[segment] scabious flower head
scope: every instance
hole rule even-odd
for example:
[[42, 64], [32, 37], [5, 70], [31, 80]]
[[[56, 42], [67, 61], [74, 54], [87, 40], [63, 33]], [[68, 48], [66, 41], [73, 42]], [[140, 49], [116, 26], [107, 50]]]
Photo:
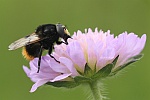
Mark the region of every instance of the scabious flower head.
[[68, 45], [64, 44], [54, 46], [54, 51], [52, 54], [60, 63], [57, 62], [52, 58], [48, 55], [42, 57], [41, 64], [41, 68], [39, 73], [37, 73], [38, 68], [37, 64], [38, 62], [38, 58], [36, 58], [30, 62], [30, 69], [24, 66], [23, 67], [24, 70], [27, 75], [35, 84], [31, 87], [31, 92], [33, 92], [40, 86], [46, 83], [57, 87], [61, 87], [61, 85], [63, 85], [62, 87], [69, 87], [65, 85], [64, 86], [64, 82], [72, 82], [68, 84], [74, 84], [71, 86], [72, 85], [68, 85], [72, 87], [76, 86], [84, 81], [85, 82], [89, 80], [90, 79], [95, 80], [100, 78], [109, 76], [114, 75], [120, 70], [131, 63], [137, 61], [141, 56], [139, 55], [143, 49], [145, 45], [146, 39], [146, 35], [144, 34], [141, 38], [136, 35], [133, 33], [129, 33], [125, 32], [116, 37], [112, 34], [110, 34], [110, 31], [104, 32], [102, 30], [98, 31], [97, 27], [94, 32], [89, 28], [85, 33], [78, 31], [74, 33], [71, 39], [68, 39]]

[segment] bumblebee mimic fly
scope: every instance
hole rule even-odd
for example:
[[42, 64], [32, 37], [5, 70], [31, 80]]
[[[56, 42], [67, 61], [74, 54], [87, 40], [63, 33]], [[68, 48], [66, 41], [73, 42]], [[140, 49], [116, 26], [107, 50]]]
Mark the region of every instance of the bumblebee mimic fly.
[[[71, 38], [69, 33], [65, 26], [61, 24], [46, 24], [38, 26], [34, 33], [31, 34], [19, 39], [20, 40], [17, 40], [9, 45], [9, 50], [15, 50], [19, 48], [23, 47], [22, 53], [24, 57], [28, 60], [31, 60], [35, 58], [36, 57], [40, 58], [39, 59], [38, 62], [37, 66], [38, 64], [38, 69], [37, 74], [40, 70], [40, 68], [41, 58], [43, 50], [48, 50], [48, 55], [49, 53], [50, 57], [54, 58], [54, 60], [59, 63], [59, 61], [55, 59], [51, 54], [52, 52], [53, 47], [54, 49], [54, 43], [58, 44], [56, 45], [61, 45], [59, 44], [63, 43], [67, 45], [68, 44], [67, 39], [70, 38]], [[61, 38], [65, 41], [60, 41], [59, 38]]]

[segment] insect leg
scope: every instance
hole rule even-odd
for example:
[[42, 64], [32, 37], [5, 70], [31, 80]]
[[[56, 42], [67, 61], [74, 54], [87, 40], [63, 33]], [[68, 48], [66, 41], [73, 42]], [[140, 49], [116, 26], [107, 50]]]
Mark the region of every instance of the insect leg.
[[43, 46], [40, 47], [39, 56], [38, 65], [38, 69], [37, 73], [39, 73], [41, 61], [42, 52]]
[[55, 57], [51, 55], [52, 51], [53, 45], [49, 47], [48, 53], [52, 59], [53, 58], [56, 62], [60, 63], [60, 61], [58, 61]]
[[61, 45], [59, 44], [63, 43], [67, 45], [68, 45], [68, 42], [58, 41], [56, 41], [56, 44]]

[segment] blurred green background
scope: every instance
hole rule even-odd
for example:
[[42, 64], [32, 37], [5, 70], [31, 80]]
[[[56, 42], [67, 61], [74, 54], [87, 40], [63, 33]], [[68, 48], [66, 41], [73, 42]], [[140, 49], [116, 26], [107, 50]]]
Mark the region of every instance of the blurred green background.
[[107, 96], [113, 100], [150, 100], [150, 67], [149, 62], [150, 52], [150, 40], [148, 40], [150, 32], [150, 0], [0, 0], [0, 49], [1, 53], [0, 60], [1, 60], [0, 65], [0, 100], [63, 100], [86, 100], [87, 96], [82, 87], [81, 86], [71, 90], [65, 89], [59, 89], [48, 86], [44, 86], [40, 88], [34, 93], [28, 93], [33, 83], [30, 80], [25, 74], [22, 69], [22, 65], [28, 65], [28, 61], [23, 58], [21, 54], [21, 49], [12, 52], [7, 50], [9, 44], [15, 40], [33, 32], [38, 25], [46, 23], [55, 23], [59, 22], [65, 24], [68, 28], [71, 33], [80, 29], [80, 30], [84, 31], [84, 29], [89, 27], [93, 29], [96, 27], [105, 31], [109, 29], [113, 33], [116, 35], [125, 31], [137, 33], [140, 36], [145, 33], [147, 34], [147, 41], [146, 46], [142, 53], [144, 53], [144, 57], [138, 62], [130, 66], [117, 77], [112, 79], [105, 80], [104, 82], [108, 92]]

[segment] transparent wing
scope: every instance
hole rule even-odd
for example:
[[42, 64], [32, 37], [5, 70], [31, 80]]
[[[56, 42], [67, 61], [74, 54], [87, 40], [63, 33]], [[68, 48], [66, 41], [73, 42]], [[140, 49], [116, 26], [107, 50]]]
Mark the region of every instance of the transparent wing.
[[8, 47], [8, 50], [14, 50], [27, 45], [35, 42], [39, 41], [40, 39], [37, 34], [33, 33], [33, 34], [27, 36], [15, 41], [16, 42], [11, 43]]

